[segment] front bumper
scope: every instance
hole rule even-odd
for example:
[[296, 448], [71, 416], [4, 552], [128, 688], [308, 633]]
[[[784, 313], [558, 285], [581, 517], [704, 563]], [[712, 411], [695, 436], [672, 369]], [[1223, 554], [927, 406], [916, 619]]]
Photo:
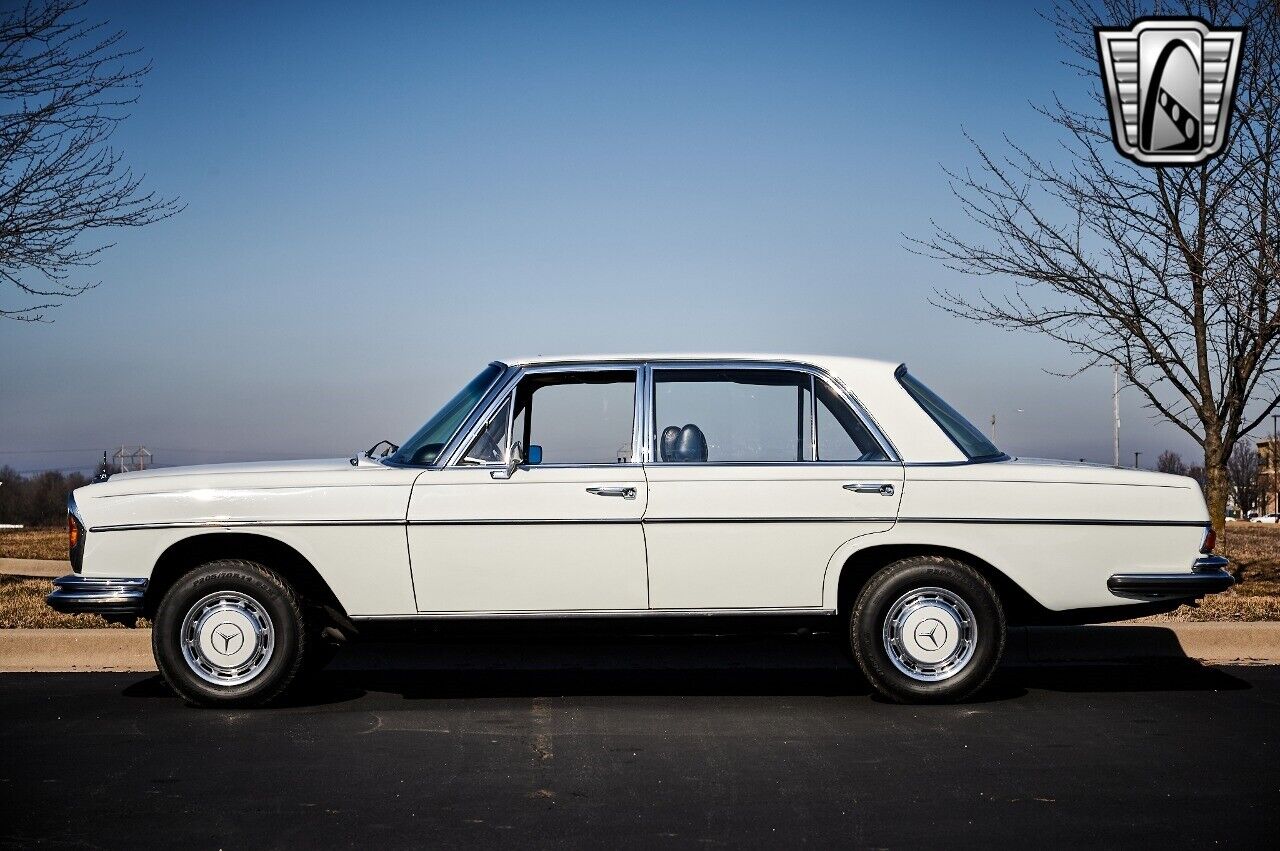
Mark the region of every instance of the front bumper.
[[142, 613], [148, 580], [143, 578], [113, 578], [87, 577], [76, 574], [71, 574], [54, 579], [54, 591], [46, 597], [47, 604], [56, 611], [67, 613], [97, 613], [107, 615], [137, 616]]
[[1226, 558], [1219, 556], [1206, 556], [1196, 560], [1190, 573], [1168, 574], [1119, 574], [1111, 576], [1107, 583], [1109, 591], [1118, 596], [1149, 601], [1199, 598], [1207, 594], [1225, 591], [1233, 585], [1235, 580], [1226, 569], [1229, 563]]

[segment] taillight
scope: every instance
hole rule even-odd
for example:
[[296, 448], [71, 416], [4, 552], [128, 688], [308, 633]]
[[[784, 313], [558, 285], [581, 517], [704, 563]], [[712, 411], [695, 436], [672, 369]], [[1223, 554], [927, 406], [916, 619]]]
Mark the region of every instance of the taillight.
[[1200, 551], [1203, 554], [1211, 554], [1216, 544], [1216, 532], [1211, 526], [1206, 528], [1206, 532], [1202, 544]]
[[68, 513], [67, 519], [69, 546], [69, 552], [75, 551], [79, 545], [80, 539], [80, 528], [73, 514]]

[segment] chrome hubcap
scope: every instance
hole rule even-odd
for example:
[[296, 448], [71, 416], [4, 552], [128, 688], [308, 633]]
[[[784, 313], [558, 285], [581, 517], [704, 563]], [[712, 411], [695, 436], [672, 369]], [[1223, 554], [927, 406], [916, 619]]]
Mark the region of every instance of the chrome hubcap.
[[978, 637], [976, 621], [971, 609], [965, 601], [950, 590], [934, 587], [911, 590], [900, 597], [888, 610], [883, 629], [883, 643], [890, 659], [898, 670], [915, 680], [929, 682], [944, 680], [958, 674], [972, 658]]
[[257, 676], [269, 662], [275, 646], [274, 626], [264, 607], [252, 598], [238, 591], [220, 591], [206, 596], [190, 608], [183, 621], [180, 640], [184, 657], [189, 667], [201, 678], [216, 685], [231, 686], [245, 683]]

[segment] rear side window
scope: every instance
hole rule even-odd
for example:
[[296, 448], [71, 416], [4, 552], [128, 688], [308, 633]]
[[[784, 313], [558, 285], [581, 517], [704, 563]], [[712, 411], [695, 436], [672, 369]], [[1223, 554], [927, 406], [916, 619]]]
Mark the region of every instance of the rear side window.
[[852, 410], [822, 381], [803, 371], [742, 368], [658, 368], [654, 370], [653, 404], [655, 433], [650, 435], [654, 461], [665, 463], [799, 463], [817, 461], [846, 462], [884, 461], [889, 457]]
[[759, 463], [794, 463], [812, 460], [810, 383], [807, 373], [753, 369], [655, 369], [654, 376], [655, 459], [662, 462]]
[[860, 420], [835, 394], [823, 381], [816, 381], [817, 396], [816, 415], [818, 460], [830, 462], [867, 462], [889, 460], [887, 455]]
[[1003, 457], [1003, 453], [972, 424], [940, 397], [908, 372], [904, 366], [899, 368], [897, 376], [904, 389], [929, 415], [970, 460], [983, 460]]

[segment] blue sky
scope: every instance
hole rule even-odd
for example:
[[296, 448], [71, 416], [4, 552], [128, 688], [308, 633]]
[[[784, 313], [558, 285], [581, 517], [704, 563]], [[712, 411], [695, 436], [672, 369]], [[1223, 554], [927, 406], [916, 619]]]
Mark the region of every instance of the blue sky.
[[[952, 319], [927, 303], [932, 289], [978, 286], [905, 249], [902, 233], [925, 235], [931, 220], [962, 222], [940, 168], [972, 164], [961, 130], [994, 144], [1003, 133], [1035, 150], [1048, 150], [1056, 138], [1028, 102], [1081, 95], [1089, 83], [1063, 67], [1053, 31], [1030, 4], [681, 3], [157, 4], [92, 1], [88, 11], [124, 29], [155, 63], [139, 103], [116, 137], [128, 161], [157, 192], [179, 196], [188, 208], [172, 220], [114, 237], [117, 244], [91, 274], [102, 287], [65, 305], [52, 325], [0, 324], [0, 461], [22, 469], [90, 465], [100, 446], [146, 443], [161, 464], [342, 454], [409, 434], [485, 362], [504, 355], [643, 350], [823, 351], [901, 360], [981, 425], [995, 412], [1001, 448], [1018, 454], [1111, 460], [1111, 374], [1099, 371], [1068, 381], [1046, 374], [1075, 366], [1060, 346]], [[1191, 441], [1149, 418], [1130, 392], [1124, 402], [1123, 457], [1173, 448], [1194, 457]]]

